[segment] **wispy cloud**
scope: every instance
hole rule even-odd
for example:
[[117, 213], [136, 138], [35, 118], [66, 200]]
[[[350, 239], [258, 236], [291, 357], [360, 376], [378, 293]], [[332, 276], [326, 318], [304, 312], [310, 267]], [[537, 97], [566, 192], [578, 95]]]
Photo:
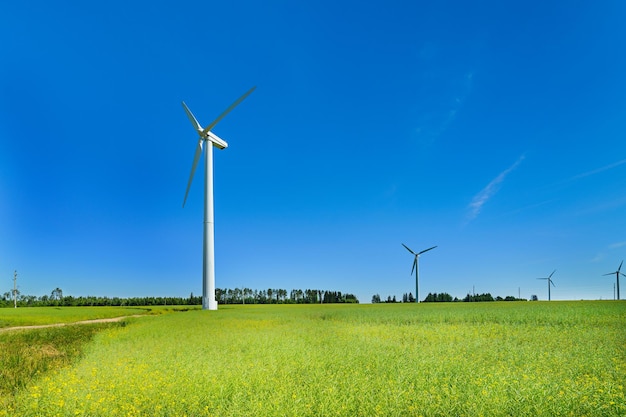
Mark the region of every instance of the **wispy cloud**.
[[481, 211], [484, 205], [499, 189], [506, 176], [511, 172], [525, 159], [525, 155], [521, 155], [515, 163], [501, 173], [488, 184], [485, 188], [475, 195], [468, 207], [469, 212], [467, 218], [467, 223], [475, 219]]
[[626, 246], [626, 241], [621, 241], [623, 242], [617, 242], [609, 245], [608, 248], [611, 249], [617, 249]]
[[590, 262], [595, 263], [599, 262], [603, 260], [604, 260], [605, 256], [603, 253], [597, 253], [595, 257], [590, 260]]
[[609, 211], [618, 209], [626, 205], [626, 196], [621, 198], [611, 199], [606, 201], [600, 204], [588, 207], [575, 213], [577, 216], [586, 215]]
[[[626, 241], [622, 241], [620, 242], [616, 242], [608, 245], [606, 248], [610, 252], [615, 251], [613, 250], [619, 249], [626, 246]], [[603, 250], [597, 254], [592, 260], [591, 258], [591, 262], [599, 262], [605, 260], [607, 257], [607, 250]]]
[[516, 209], [510, 211], [504, 214], [508, 216], [516, 214], [539, 207], [552, 203], [556, 200], [554, 199], [550, 199], [541, 202], [529, 205]]
[[445, 90], [454, 90], [452, 91], [443, 91], [440, 95], [445, 97], [445, 103], [429, 103], [434, 109], [422, 112], [418, 120], [418, 125], [415, 129], [415, 133], [421, 138], [423, 142], [429, 144], [433, 142], [447, 130], [454, 123], [468, 96], [471, 94], [474, 72], [469, 72], [458, 77], [443, 82], [441, 88]]
[[612, 169], [626, 163], [626, 159], [623, 159], [623, 160], [616, 162], [600, 168], [591, 171], [576, 175], [570, 178], [569, 181], [573, 181], [576, 180], [596, 174]]

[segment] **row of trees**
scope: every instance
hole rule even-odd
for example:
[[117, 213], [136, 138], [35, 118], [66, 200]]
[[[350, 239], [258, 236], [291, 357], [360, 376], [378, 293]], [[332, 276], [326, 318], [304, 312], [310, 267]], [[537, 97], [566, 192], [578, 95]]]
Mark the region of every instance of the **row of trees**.
[[[218, 303], [223, 304], [299, 304], [322, 303], [359, 303], [358, 299], [353, 294], [324, 290], [306, 290], [294, 289], [289, 292], [284, 289], [253, 290], [248, 288], [240, 289], [217, 288], [215, 292]], [[202, 297], [191, 293], [188, 298], [180, 297], [133, 297], [129, 298], [86, 296], [64, 296], [61, 288], [55, 288], [50, 295], [36, 296], [17, 293], [17, 307], [34, 306], [140, 306], [163, 305], [202, 305]], [[0, 307], [13, 306], [13, 290], [0, 295]]]
[[[381, 298], [379, 294], [375, 294], [372, 298], [371, 302], [374, 303], [396, 303], [398, 302], [395, 295], [393, 296], [388, 296], [386, 300], [382, 299]], [[416, 301], [414, 296], [410, 293], [404, 293], [403, 296], [402, 302], [405, 303], [412, 303]]]
[[248, 288], [222, 289], [218, 288], [216, 291], [216, 298], [219, 304], [305, 304], [328, 303], [360, 303], [355, 295], [338, 291], [310, 289], [303, 290], [299, 289], [293, 289], [289, 292], [284, 289], [253, 290]]
[[[471, 295], [469, 294], [462, 299], [454, 298], [448, 293], [429, 293], [423, 301], [424, 302], [474, 302], [497, 301], [526, 301], [525, 299], [517, 298], [511, 296], [507, 296], [504, 298], [498, 296], [494, 298], [490, 293], [478, 294]], [[372, 303], [394, 303], [398, 302], [395, 295], [393, 296], [388, 296], [386, 300], [382, 300], [379, 294], [375, 294], [372, 298]], [[415, 302], [415, 299], [411, 293], [404, 293], [402, 300], [403, 303], [411, 303]]]
[[468, 302], [473, 302], [496, 301], [528, 301], [522, 298], [517, 298], [513, 296], [505, 296], [507, 297], [496, 296], [495, 298], [489, 293], [485, 293], [483, 294], [477, 294], [473, 295], [467, 294], [465, 298], [461, 301]]
[[438, 293], [440, 294], [434, 293], [429, 293], [425, 299], [424, 298], [424, 302], [448, 302], [459, 301], [455, 296], [454, 300], [451, 295], [447, 293]]

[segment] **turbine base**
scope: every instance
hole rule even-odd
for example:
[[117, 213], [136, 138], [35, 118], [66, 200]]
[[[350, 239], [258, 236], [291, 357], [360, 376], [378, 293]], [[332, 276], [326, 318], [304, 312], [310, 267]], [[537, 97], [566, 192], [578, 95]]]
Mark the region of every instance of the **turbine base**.
[[218, 310], [218, 304], [217, 300], [213, 299], [211, 299], [203, 298], [203, 310]]

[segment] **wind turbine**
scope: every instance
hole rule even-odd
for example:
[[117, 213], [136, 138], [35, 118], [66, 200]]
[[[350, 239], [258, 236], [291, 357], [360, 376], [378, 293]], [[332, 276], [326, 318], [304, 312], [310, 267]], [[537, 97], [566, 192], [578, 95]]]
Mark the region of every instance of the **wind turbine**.
[[217, 310], [217, 302], [215, 298], [215, 276], [214, 253], [214, 214], [213, 191], [213, 145], [219, 149], [224, 149], [229, 145], [210, 130], [248, 96], [257, 87], [253, 87], [232, 104], [210, 124], [203, 128], [183, 101], [182, 105], [188, 117], [199, 136], [198, 144], [195, 152], [190, 175], [183, 203], [184, 208], [194, 174], [205, 144], [205, 183], [204, 206], [203, 254], [203, 294], [202, 299], [203, 309]]
[[548, 277], [542, 278], [536, 278], [542, 280], [547, 280], [548, 282], [548, 298], [549, 302], [551, 300], [550, 289], [550, 285], [555, 286], [555, 285], [551, 279], [552, 275], [557, 271], [555, 269]]
[[413, 273], [413, 270], [415, 270], [416, 276], [416, 293], [415, 302], [419, 304], [419, 274], [418, 259], [420, 255], [424, 253], [437, 247], [438, 246], [434, 246], [417, 253], [414, 252], [404, 244], [402, 242], [402, 244], [410, 253], [414, 255], [414, 260], [412, 269], [411, 274]]
[[605, 276], [606, 276], [614, 274], [616, 275], [617, 289], [617, 300], [620, 300], [619, 280], [619, 276], [620, 274], [626, 277], [626, 275], [625, 274], [620, 272], [623, 263], [623, 259], [617, 270], [617, 271], [605, 274], [602, 275]]

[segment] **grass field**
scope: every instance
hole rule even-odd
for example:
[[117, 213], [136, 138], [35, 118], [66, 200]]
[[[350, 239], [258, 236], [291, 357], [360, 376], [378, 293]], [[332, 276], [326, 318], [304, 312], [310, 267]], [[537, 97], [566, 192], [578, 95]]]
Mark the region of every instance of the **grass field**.
[[[19, 308], [0, 308], [0, 329], [8, 327], [18, 326], [41, 325], [60, 323], [71, 323], [86, 320], [110, 318], [140, 314], [146, 314], [152, 311], [152, 308], [140, 307], [21, 307]], [[157, 311], [162, 307], [157, 307], [153, 310]]]
[[47, 373], [72, 364], [81, 355], [86, 344], [99, 332], [105, 329], [124, 324], [114, 323], [116, 324], [102, 324], [83, 326], [68, 326], [60, 328], [53, 328], [11, 332], [0, 334], [0, 409], [6, 408], [15, 394], [26, 387], [29, 383]]
[[508, 415], [521, 416], [626, 416], [625, 382], [626, 378], [626, 302], [597, 302], [532, 302], [346, 305], [221, 306], [218, 312], [194, 311], [130, 319], [127, 325], [103, 329], [88, 342], [81, 359], [57, 370], [43, 374], [17, 393], [0, 414], [26, 416], [267, 416], [312, 416], [477, 416]]

